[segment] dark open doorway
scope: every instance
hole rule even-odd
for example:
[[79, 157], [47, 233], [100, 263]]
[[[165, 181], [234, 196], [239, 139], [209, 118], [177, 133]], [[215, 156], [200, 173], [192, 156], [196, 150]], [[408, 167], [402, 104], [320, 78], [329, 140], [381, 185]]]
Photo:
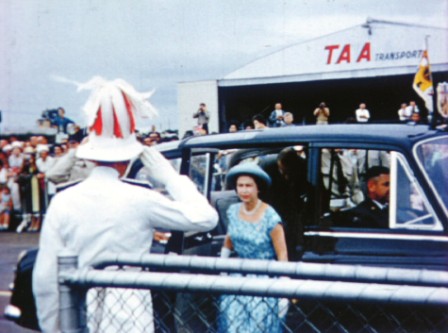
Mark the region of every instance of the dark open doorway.
[[[220, 132], [226, 132], [229, 124], [234, 121], [240, 124], [250, 120], [253, 115], [260, 113], [267, 117], [273, 109], [275, 103], [282, 102], [284, 110], [294, 113], [295, 123], [302, 124], [310, 124], [315, 122], [313, 111], [321, 101], [326, 102], [331, 111], [330, 122], [335, 123], [341, 123], [354, 116], [354, 112], [362, 102], [366, 104], [371, 114], [371, 122], [398, 122], [397, 112], [401, 103], [407, 103], [411, 100], [415, 100], [425, 119], [427, 111], [422, 100], [415, 92], [411, 86], [415, 75], [399, 75], [395, 76], [364, 78], [303, 82], [231, 87], [219, 87], [220, 111]], [[448, 73], [433, 73], [435, 83], [447, 80]]]

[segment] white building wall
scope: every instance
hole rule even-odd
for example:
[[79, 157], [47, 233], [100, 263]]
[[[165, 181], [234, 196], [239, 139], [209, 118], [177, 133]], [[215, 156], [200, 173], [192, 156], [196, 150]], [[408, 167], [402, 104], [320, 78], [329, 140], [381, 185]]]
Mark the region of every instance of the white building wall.
[[197, 111], [200, 103], [205, 103], [210, 113], [209, 130], [210, 133], [215, 132], [219, 132], [218, 99], [218, 95], [217, 80], [211, 80], [209, 81], [203, 81], [179, 83], [178, 86], [178, 101], [179, 123], [179, 135], [182, 137], [186, 131], [191, 130], [197, 125], [197, 119], [193, 118], [193, 114]]

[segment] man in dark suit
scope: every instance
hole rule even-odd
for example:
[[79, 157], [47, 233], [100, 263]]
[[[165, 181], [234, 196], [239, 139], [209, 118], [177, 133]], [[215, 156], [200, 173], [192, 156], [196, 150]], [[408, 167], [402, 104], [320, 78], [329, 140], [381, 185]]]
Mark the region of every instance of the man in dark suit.
[[367, 197], [365, 200], [355, 207], [340, 213], [339, 219], [343, 226], [353, 227], [376, 228], [388, 228], [389, 212], [388, 201], [389, 203], [390, 172], [388, 168], [381, 166], [374, 166], [366, 171], [367, 193]]

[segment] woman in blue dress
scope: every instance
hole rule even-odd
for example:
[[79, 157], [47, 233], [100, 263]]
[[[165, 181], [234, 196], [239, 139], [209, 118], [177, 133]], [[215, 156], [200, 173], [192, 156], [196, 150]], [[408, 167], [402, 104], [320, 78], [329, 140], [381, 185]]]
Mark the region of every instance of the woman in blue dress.
[[[271, 206], [259, 199], [259, 192], [267, 189], [271, 183], [270, 176], [254, 163], [246, 163], [233, 167], [227, 174], [227, 185], [234, 186], [241, 202], [231, 205], [227, 212], [229, 224], [227, 233], [221, 253], [221, 257], [228, 257], [232, 250], [241, 258], [287, 261], [287, 250], [284, 233], [280, 217]], [[219, 332], [266, 332], [273, 333], [282, 331], [279, 315], [279, 302], [278, 298], [228, 295], [223, 295], [220, 300]]]

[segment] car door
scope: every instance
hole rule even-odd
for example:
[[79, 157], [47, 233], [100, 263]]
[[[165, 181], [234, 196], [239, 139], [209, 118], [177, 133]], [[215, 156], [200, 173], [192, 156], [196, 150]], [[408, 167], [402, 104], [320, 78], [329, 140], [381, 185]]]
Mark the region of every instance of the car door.
[[[217, 178], [213, 176], [216, 172], [215, 167], [216, 157], [218, 150], [211, 148], [196, 148], [192, 149], [184, 149], [182, 153], [182, 164], [180, 170], [182, 174], [188, 175], [190, 179], [194, 182], [200, 192], [210, 200], [212, 189], [216, 186]], [[183, 233], [179, 232], [174, 232], [168, 245], [167, 252], [171, 252], [180, 253], [188, 255], [216, 256], [222, 246], [223, 236], [215, 231], [222, 227], [218, 226], [215, 229], [208, 232], [187, 232]]]
[[[313, 208], [316, 212], [306, 226], [304, 234], [305, 242], [305, 249], [302, 257], [303, 261], [377, 265], [385, 266], [444, 269], [448, 268], [448, 237], [436, 215], [430, 202], [421, 187], [419, 181], [410, 164], [402, 152], [391, 149], [355, 148], [352, 144], [350, 150], [342, 146], [336, 148], [334, 143], [330, 146], [323, 145], [312, 149], [315, 173], [313, 180], [314, 194], [317, 200], [313, 200]], [[348, 213], [368, 197], [365, 178], [366, 169], [382, 164], [390, 170], [390, 185], [387, 227], [364, 227], [362, 223], [354, 223], [354, 220], [344, 220]], [[332, 160], [335, 156], [342, 157], [340, 162]], [[343, 181], [337, 177], [345, 177]]]

